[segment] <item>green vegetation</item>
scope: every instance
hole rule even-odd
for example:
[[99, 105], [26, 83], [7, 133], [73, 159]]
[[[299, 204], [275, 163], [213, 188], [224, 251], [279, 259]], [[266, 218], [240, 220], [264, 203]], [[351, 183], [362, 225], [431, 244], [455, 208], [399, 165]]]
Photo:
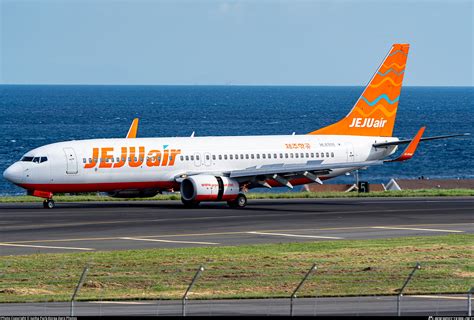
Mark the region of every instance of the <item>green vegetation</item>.
[[288, 297], [292, 291], [313, 263], [317, 263], [318, 269], [301, 290], [301, 296], [391, 295], [396, 293], [417, 261], [423, 265], [407, 288], [406, 294], [464, 293], [471, 287], [474, 275], [474, 235], [465, 234], [443, 236], [394, 238], [390, 239], [335, 241], [236, 246], [232, 247], [213, 247], [135, 250], [60, 254], [40, 254], [24, 256], [0, 256], [0, 302], [49, 301], [67, 301], [70, 297], [84, 265], [89, 264], [90, 270], [85, 283], [79, 295], [79, 300], [133, 299], [175, 299], [181, 297], [198, 267], [202, 264], [206, 268], [191, 294], [190, 299], [213, 298]]
[[[410, 197], [445, 196], [474, 196], [474, 189], [423, 189], [421, 190], [383, 191], [366, 193], [348, 192], [296, 192], [274, 193], [248, 193], [247, 196], [250, 199], [271, 199], [302, 198], [338, 198], [361, 197]], [[134, 201], [157, 200], [180, 200], [179, 192], [174, 194], [169, 194], [159, 195], [149, 198], [114, 198], [106, 196], [102, 196], [93, 194], [81, 195], [55, 195], [54, 199], [59, 202], [103, 201]], [[15, 202], [42, 202], [44, 199], [30, 196], [9, 196], [7, 197], [0, 197], [0, 203]]]

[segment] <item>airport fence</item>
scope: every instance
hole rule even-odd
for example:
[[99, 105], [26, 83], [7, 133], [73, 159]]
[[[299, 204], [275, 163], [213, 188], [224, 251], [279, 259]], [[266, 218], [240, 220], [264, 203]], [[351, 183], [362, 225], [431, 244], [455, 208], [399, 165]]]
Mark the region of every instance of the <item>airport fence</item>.
[[[136, 267], [110, 263], [95, 264], [92, 260], [85, 266], [67, 264], [55, 267], [55, 276], [42, 279], [36, 288], [21, 286], [28, 279], [17, 278], [16, 286], [6, 287], [6, 281], [1, 281], [0, 294], [9, 294], [11, 289], [24, 297], [23, 302], [34, 301], [48, 302], [55, 301], [69, 301], [67, 310], [62, 305], [61, 313], [73, 316], [87, 313], [85, 307], [94, 304], [96, 314], [106, 315], [117, 300], [143, 306], [139, 310], [149, 315], [208, 315], [229, 313], [234, 306], [243, 313], [297, 315], [340, 314], [389, 314], [398, 315], [413, 314], [414, 310], [424, 310], [433, 315], [440, 315], [446, 312], [446, 303], [458, 303], [448, 308], [455, 308], [459, 315], [471, 315], [472, 274], [452, 273], [442, 261], [413, 262], [405, 261], [401, 267], [394, 268], [389, 265], [370, 266], [370, 257], [367, 257], [367, 267], [330, 264], [322, 262], [311, 265], [297, 264], [284, 265], [268, 263], [262, 268], [249, 264], [243, 267], [227, 263], [223, 265], [213, 259], [202, 264], [167, 265], [164, 261], [148, 261], [153, 266], [146, 270], [140, 270], [138, 262]], [[357, 305], [367, 306], [360, 310]], [[459, 293], [453, 296], [447, 293]]]

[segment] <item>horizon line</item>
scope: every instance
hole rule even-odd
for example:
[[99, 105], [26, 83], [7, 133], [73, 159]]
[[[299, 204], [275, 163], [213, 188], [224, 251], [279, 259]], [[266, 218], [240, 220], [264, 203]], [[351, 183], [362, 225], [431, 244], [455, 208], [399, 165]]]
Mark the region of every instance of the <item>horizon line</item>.
[[[345, 84], [339, 85], [313, 84], [129, 84], [121, 83], [117, 84], [111, 83], [43, 83], [0, 83], [0, 86], [197, 86], [195, 87], [202, 86], [231, 87], [366, 87], [366, 85]], [[403, 85], [403, 87], [474, 87], [474, 83], [470, 85]]]

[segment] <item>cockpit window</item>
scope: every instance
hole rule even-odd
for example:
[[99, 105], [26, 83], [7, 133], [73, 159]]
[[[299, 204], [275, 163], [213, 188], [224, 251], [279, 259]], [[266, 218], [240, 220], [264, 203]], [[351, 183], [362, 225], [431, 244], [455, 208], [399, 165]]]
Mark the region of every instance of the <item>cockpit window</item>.
[[47, 161], [48, 160], [47, 157], [39, 157], [23, 156], [20, 161], [27, 162], [42, 163]]

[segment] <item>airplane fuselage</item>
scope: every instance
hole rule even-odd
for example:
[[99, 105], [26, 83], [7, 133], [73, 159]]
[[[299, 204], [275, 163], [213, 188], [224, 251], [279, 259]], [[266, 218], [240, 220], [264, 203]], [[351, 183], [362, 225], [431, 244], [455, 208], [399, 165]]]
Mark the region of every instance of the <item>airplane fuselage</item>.
[[[77, 140], [50, 144], [32, 150], [25, 154], [21, 161], [16, 162], [9, 171], [9, 180], [28, 190], [38, 190], [56, 193], [61, 192], [93, 192], [98, 191], [111, 192], [130, 189], [153, 189], [162, 190], [179, 189], [178, 177], [181, 173], [224, 175], [230, 171], [270, 165], [278, 165], [305, 164], [312, 161], [319, 161], [323, 164], [347, 162], [347, 168], [335, 169], [321, 177], [321, 180], [331, 178], [353, 170], [350, 162], [356, 162], [383, 159], [395, 152], [396, 147], [375, 149], [371, 146], [375, 143], [394, 141], [398, 138], [331, 135], [279, 135], [275, 136], [234, 136], [110, 139]], [[307, 178], [296, 176], [292, 180], [293, 186], [310, 182]], [[268, 181], [271, 186], [279, 186], [275, 181]]]

